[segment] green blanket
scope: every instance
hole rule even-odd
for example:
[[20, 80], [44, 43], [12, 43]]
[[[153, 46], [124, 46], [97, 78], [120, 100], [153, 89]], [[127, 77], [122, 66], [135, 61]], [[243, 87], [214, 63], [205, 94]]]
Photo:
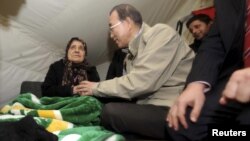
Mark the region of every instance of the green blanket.
[[122, 136], [106, 130], [99, 126], [100, 119], [99, 118], [102, 107], [102, 104], [96, 99], [92, 97], [88, 96], [62, 97], [43, 97], [39, 99], [34, 95], [30, 93], [19, 95], [19, 96], [11, 102], [3, 107], [0, 111], [0, 121], [15, 121], [20, 119], [26, 115], [30, 115], [34, 117], [34, 118], [38, 124], [44, 127], [50, 132], [56, 134], [59, 138], [59, 140], [64, 140], [69, 139], [73, 141], [95, 141], [109, 140], [111, 139], [115, 141], [121, 141], [125, 140]]

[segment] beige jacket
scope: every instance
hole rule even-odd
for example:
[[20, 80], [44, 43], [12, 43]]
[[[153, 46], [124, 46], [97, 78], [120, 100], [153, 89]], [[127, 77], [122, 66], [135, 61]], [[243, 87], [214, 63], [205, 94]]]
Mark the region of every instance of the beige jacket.
[[151, 104], [165, 106], [171, 106], [175, 99], [181, 92], [183, 90], [186, 78], [191, 68], [193, 59], [195, 55], [191, 49], [188, 46], [181, 38], [176, 31], [169, 26], [164, 24], [158, 24], [152, 27], [150, 27], [143, 22], [141, 33], [134, 39], [129, 43], [129, 48], [130, 54], [126, 58], [126, 66], [127, 74], [121, 77], [109, 80], [103, 81], [99, 83], [93, 89], [94, 95], [104, 97], [120, 97], [130, 99], [136, 97], [140, 99], [136, 102], [139, 104]]

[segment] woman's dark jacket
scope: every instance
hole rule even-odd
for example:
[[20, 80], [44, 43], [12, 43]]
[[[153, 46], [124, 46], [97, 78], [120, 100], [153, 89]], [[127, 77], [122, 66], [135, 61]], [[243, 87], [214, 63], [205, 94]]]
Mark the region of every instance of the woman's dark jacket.
[[[73, 89], [71, 85], [68, 85], [62, 86], [62, 80], [64, 73], [65, 64], [63, 61], [63, 59], [60, 60], [55, 62], [56, 63], [51, 64], [46, 76], [44, 82], [41, 87], [42, 91], [42, 96], [59, 96], [61, 97], [72, 96], [73, 92]], [[91, 66], [93, 67], [89, 67], [86, 69], [87, 75], [89, 81], [98, 82], [100, 81], [99, 75], [97, 71], [95, 66]]]

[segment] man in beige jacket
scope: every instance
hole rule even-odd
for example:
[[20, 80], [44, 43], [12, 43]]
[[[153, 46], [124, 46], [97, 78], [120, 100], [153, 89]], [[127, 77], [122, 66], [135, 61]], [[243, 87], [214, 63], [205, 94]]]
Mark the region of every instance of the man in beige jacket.
[[144, 23], [143, 23], [141, 15], [133, 6], [126, 4], [116, 5], [111, 11], [109, 19], [110, 31], [110, 36], [120, 48], [128, 45], [129, 53], [125, 59], [126, 65], [126, 72], [123, 76], [97, 83], [86, 81], [82, 82], [80, 89], [82, 90], [82, 95], [93, 95], [99, 97], [116, 97], [128, 99], [136, 98], [137, 99], [136, 103], [109, 103], [105, 105], [101, 117], [102, 125], [108, 129], [124, 134], [128, 133], [146, 136], [150, 138], [165, 139], [165, 117], [167, 113], [167, 109], [171, 106], [175, 99], [181, 92], [183, 90], [186, 78], [192, 66], [192, 62], [194, 57], [194, 53], [176, 32], [176, 31], [169, 26], [164, 24], [156, 24], [155, 26], [151, 27]]

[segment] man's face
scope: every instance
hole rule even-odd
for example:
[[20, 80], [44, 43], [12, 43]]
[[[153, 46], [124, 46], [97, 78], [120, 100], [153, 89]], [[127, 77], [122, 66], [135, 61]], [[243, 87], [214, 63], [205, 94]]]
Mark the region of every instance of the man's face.
[[195, 39], [199, 40], [203, 39], [208, 32], [210, 28], [211, 24], [212, 23], [207, 24], [199, 20], [196, 20], [194, 21], [190, 24], [188, 30], [189, 28], [189, 30], [192, 34]]
[[85, 57], [85, 53], [84, 46], [80, 41], [76, 41], [76, 40], [72, 42], [69, 48], [67, 56], [69, 61], [72, 61], [74, 63], [79, 63], [83, 62], [83, 61]]
[[128, 35], [129, 31], [127, 22], [124, 20], [125, 21], [120, 21], [119, 18], [118, 13], [115, 11], [113, 11], [110, 16], [109, 19], [110, 35], [111, 39], [115, 40], [114, 41], [118, 46], [120, 48], [126, 47], [128, 45], [129, 41]]

